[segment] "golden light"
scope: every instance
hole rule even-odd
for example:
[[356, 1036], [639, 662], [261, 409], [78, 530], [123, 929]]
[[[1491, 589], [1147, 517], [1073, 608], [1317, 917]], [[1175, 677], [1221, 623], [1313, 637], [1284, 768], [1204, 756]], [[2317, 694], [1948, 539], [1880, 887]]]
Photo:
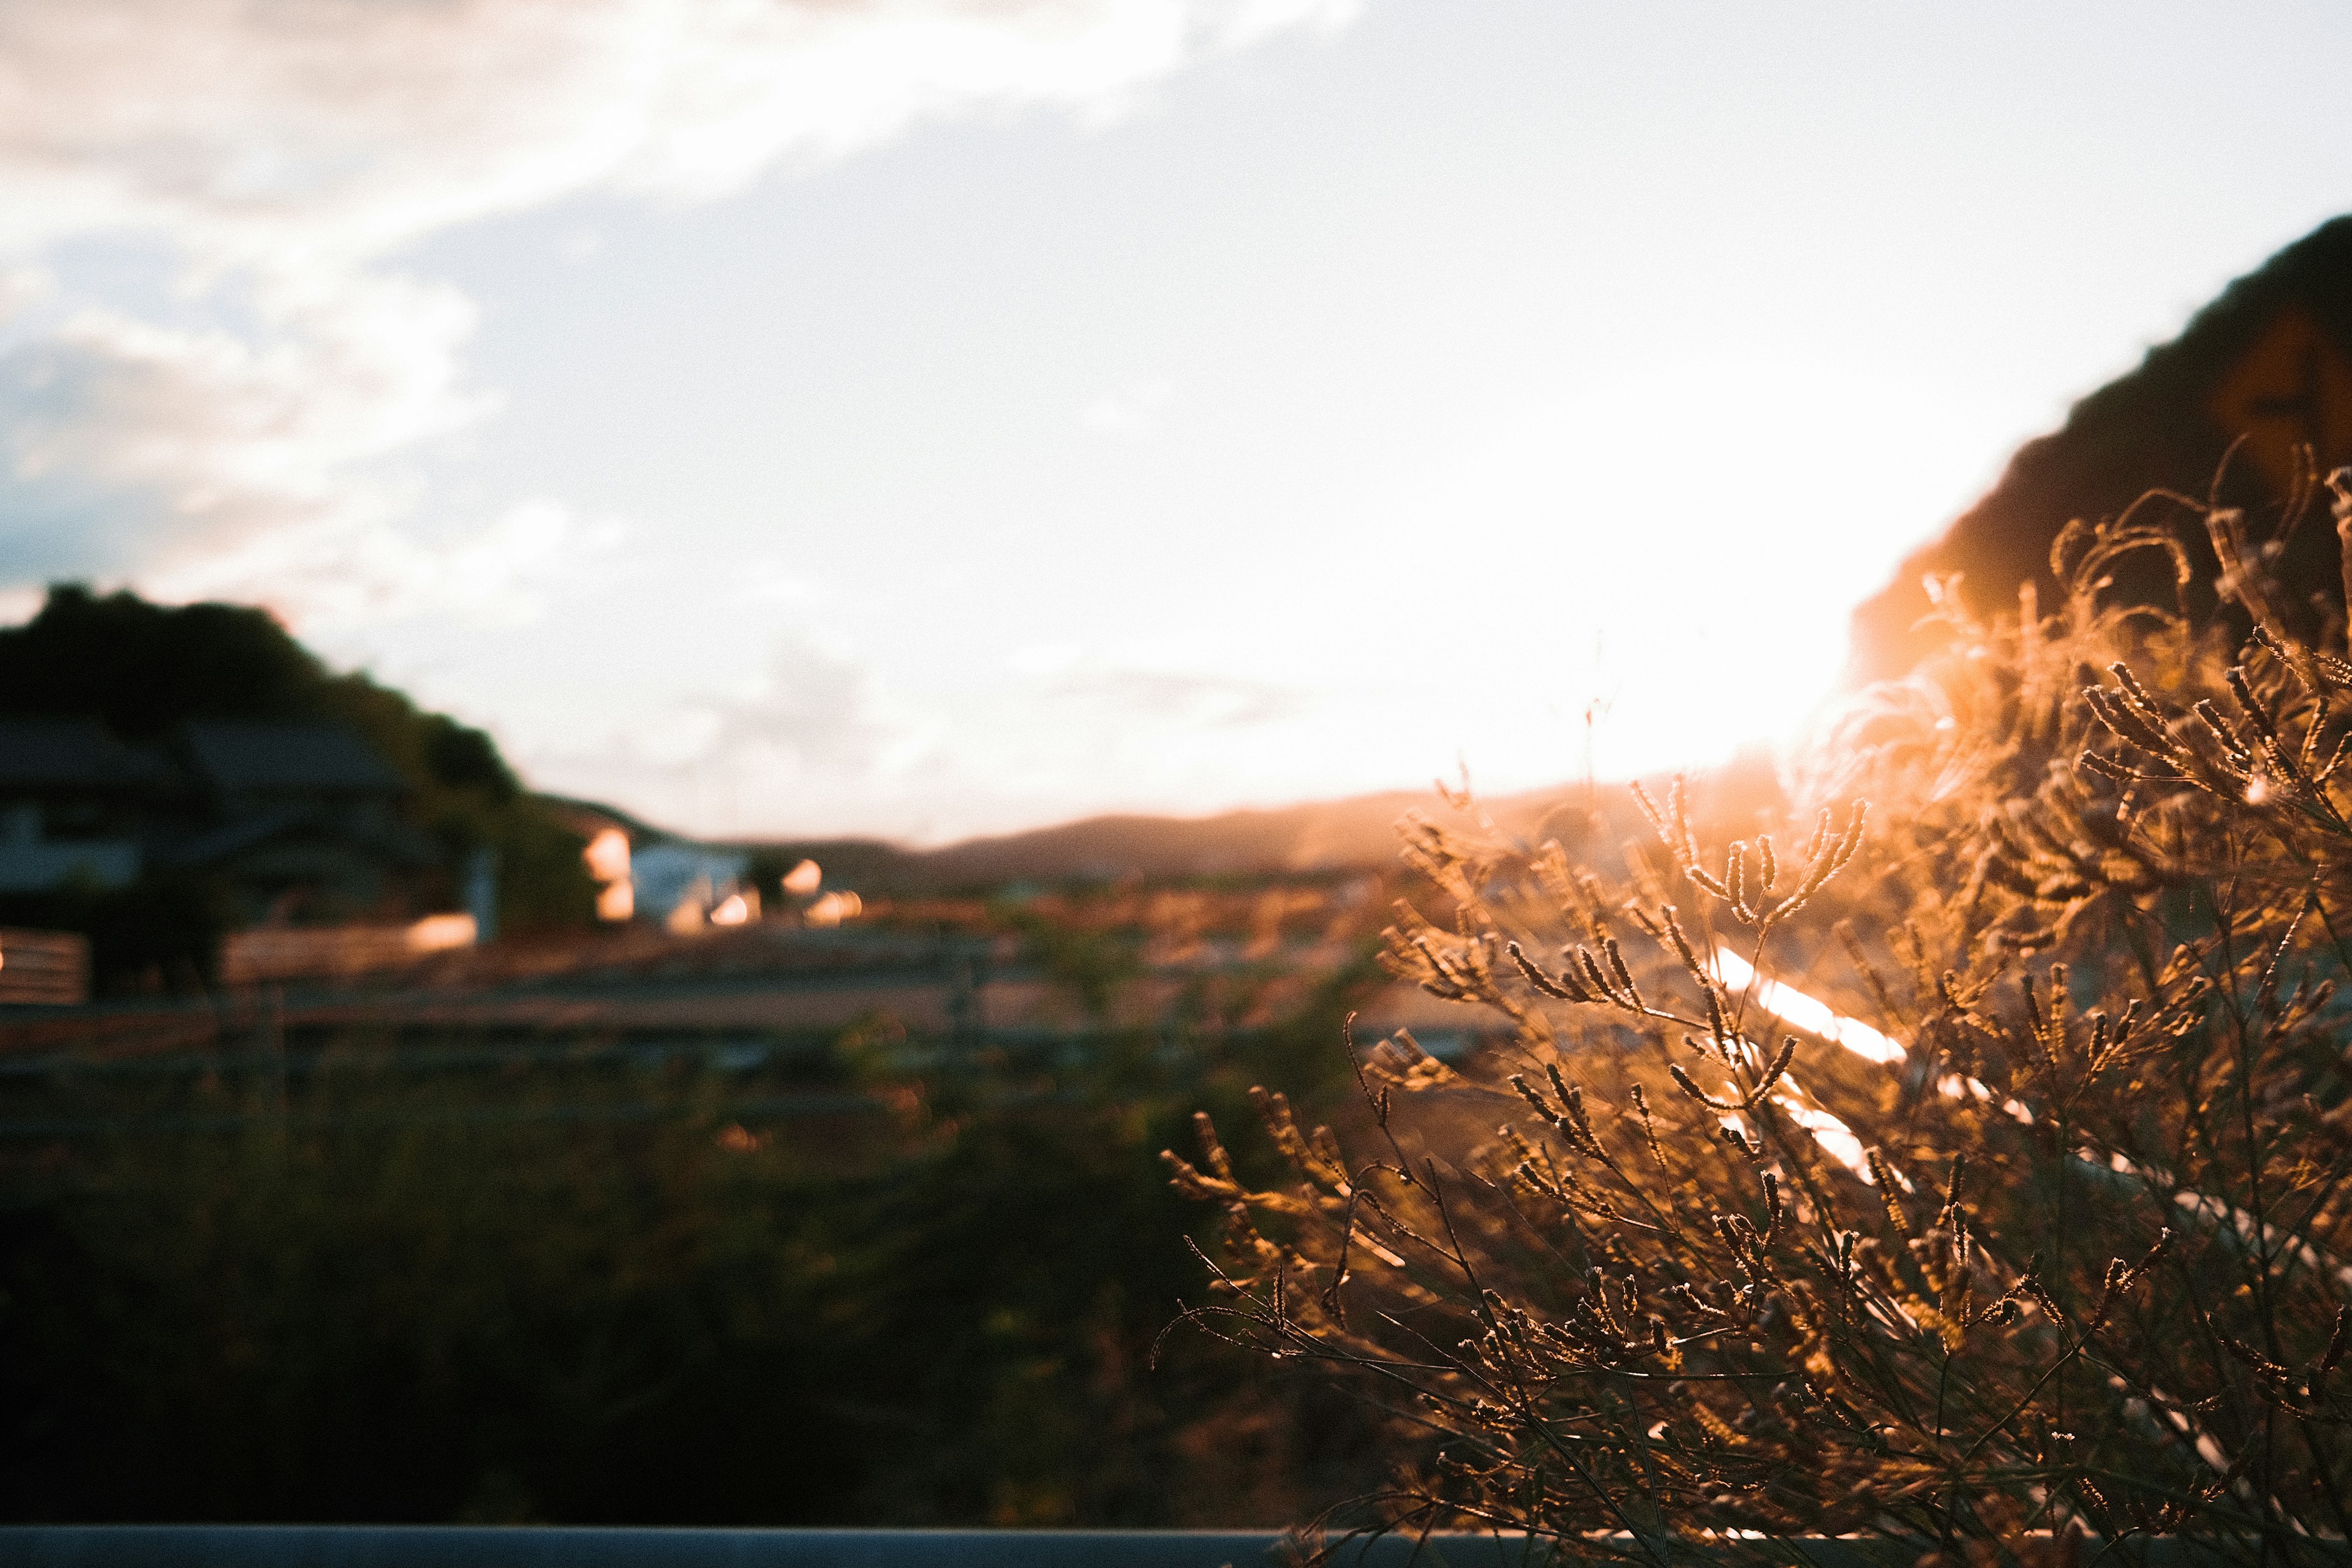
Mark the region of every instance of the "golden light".
[[405, 929], [405, 943], [411, 951], [420, 953], [466, 948], [477, 944], [478, 931], [476, 918], [470, 913], [445, 913], [427, 916], [414, 922]]
[[595, 906], [598, 919], [609, 922], [627, 921], [634, 917], [634, 886], [626, 879], [613, 881], [598, 891]]
[[819, 864], [812, 859], [803, 858], [782, 879], [782, 892], [794, 897], [808, 897], [816, 893], [822, 884], [822, 872]]
[[1725, 985], [1735, 994], [1745, 992], [1756, 1005], [1790, 1026], [1838, 1046], [1876, 1065], [1893, 1065], [1906, 1060], [1905, 1047], [1884, 1034], [1857, 1020], [1843, 1016], [1821, 1001], [1780, 981], [1759, 977], [1744, 958], [1726, 945], [1716, 952], [1716, 970]]
[[857, 917], [862, 911], [862, 901], [855, 892], [841, 891], [825, 893], [806, 910], [804, 918], [809, 925], [819, 927], [835, 927]]
[[1494, 567], [1478, 577], [1478, 681], [1447, 668], [1414, 698], [1453, 728], [1472, 772], [1518, 788], [1580, 772], [1588, 760], [1601, 777], [1727, 761], [1743, 743], [1791, 744], [1841, 679], [1852, 608], [1891, 579], [1901, 558], [1977, 494], [2007, 434], [1997, 406], [1971, 388], [1892, 384], [1873, 372], [1811, 361], [1682, 356], [1627, 369], [1602, 392], [1548, 396], [1537, 390], [1474, 429], [1390, 507], [1419, 520], [1475, 521]]
[[608, 827], [597, 833], [583, 849], [583, 859], [590, 877], [597, 882], [609, 884], [625, 881], [631, 875], [630, 844], [626, 835], [616, 828]]

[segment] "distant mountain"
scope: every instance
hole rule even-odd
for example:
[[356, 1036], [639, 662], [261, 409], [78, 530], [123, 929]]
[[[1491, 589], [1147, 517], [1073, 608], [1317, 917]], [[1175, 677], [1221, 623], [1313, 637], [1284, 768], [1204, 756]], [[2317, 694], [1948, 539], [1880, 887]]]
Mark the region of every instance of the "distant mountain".
[[[1443, 807], [1433, 793], [1399, 792], [1275, 809], [1236, 811], [1199, 818], [1114, 815], [918, 851], [869, 840], [795, 840], [758, 847], [780, 857], [806, 855], [825, 868], [827, 881], [870, 892], [902, 894], [1116, 879], [1127, 876], [1160, 879], [1337, 871], [1390, 866], [1398, 855], [1395, 825], [1408, 811]], [[1552, 791], [1496, 802], [1488, 808], [1530, 826], [1556, 807], [1570, 804], [1568, 791]]]
[[[2021, 584], [2035, 582], [2045, 611], [2057, 602], [2048, 560], [2051, 543], [2069, 520], [2116, 517], [2153, 488], [2206, 498], [2232, 440], [2244, 439], [2218, 489], [2223, 502], [2274, 513], [2293, 486], [2298, 445], [2312, 447], [2320, 474], [2352, 460], [2352, 217], [2337, 217], [2284, 249], [2199, 312], [2178, 338], [2149, 352], [2138, 368], [2076, 403], [2061, 430], [2023, 445], [1992, 489], [1954, 522], [1941, 538], [1906, 559], [1888, 586], [1854, 614], [1852, 671], [1864, 679], [1901, 674], [1933, 645], [1916, 626], [1929, 606], [1919, 582], [1927, 573], [1964, 573], [1963, 597], [1980, 615], [2014, 609]], [[2281, 551], [2277, 564], [2285, 581], [2341, 605], [2336, 542], [2322, 500]], [[2187, 544], [2200, 575], [2191, 602], [2209, 607], [2217, 564], [2194, 520], [2176, 506], [2142, 514], [2168, 521]], [[2170, 599], [2170, 576], [2153, 559], [2116, 586], [2147, 603]]]
[[[1150, 879], [1331, 873], [1390, 868], [1398, 863], [1400, 820], [1415, 812], [1449, 827], [1475, 828], [1476, 819], [1455, 812], [1432, 790], [1391, 792], [1270, 809], [1238, 810], [1201, 817], [1113, 815], [921, 851], [866, 839], [797, 839], [743, 844], [760, 863], [777, 868], [806, 856], [824, 867], [826, 882], [867, 893], [901, 895], [1139, 878]], [[1582, 784], [1563, 785], [1477, 800], [1475, 807], [1504, 836], [1528, 843], [1599, 837], [1606, 847], [1643, 829], [1622, 784], [1603, 784], [1590, 802]], [[1694, 778], [1695, 809], [1732, 824], [1778, 800], [1778, 784], [1769, 762], [1759, 755]]]
[[[1381, 867], [1394, 862], [1397, 851], [1396, 824], [1409, 812], [1443, 807], [1431, 792], [1397, 792], [1276, 809], [1234, 811], [1201, 818], [1108, 816], [1006, 837], [981, 839], [944, 847], [922, 857], [926, 873], [945, 883], [973, 885], [1021, 880], [1107, 879], [1127, 875], [1158, 879], [1276, 872], [1302, 873]], [[1517, 822], [1533, 822], [1569, 804], [1567, 792], [1555, 790], [1499, 800], [1489, 808]]]

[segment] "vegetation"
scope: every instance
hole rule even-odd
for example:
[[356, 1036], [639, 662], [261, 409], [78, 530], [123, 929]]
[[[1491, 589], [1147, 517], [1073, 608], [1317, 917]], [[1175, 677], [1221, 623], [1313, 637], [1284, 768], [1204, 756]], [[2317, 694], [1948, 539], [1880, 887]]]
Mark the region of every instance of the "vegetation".
[[[1919, 585], [1927, 574], [1965, 574], [1962, 591], [1979, 615], [2006, 606], [2027, 581], [2046, 597], [2064, 585], [2048, 572], [2049, 546], [2065, 519], [2117, 515], [2151, 486], [2201, 491], [2223, 505], [2272, 507], [2292, 488], [2298, 443], [2316, 443], [2324, 463], [2352, 460], [2339, 416], [2305, 384], [2352, 351], [2352, 218], [2337, 216], [2286, 247], [2201, 308], [2175, 340], [2151, 347], [2139, 365], [2073, 405], [2061, 429], [2022, 444], [2009, 459], [1997, 483], [1937, 538], [1911, 555], [1885, 589], [1857, 609], [1853, 628], [1853, 666], [1874, 677], [1900, 676], [1934, 640], [1918, 625], [1931, 608]], [[2270, 567], [2286, 581], [2322, 581], [2336, 576], [2335, 547], [2324, 528], [2281, 531]], [[2163, 603], [2178, 592], [2159, 558], [2116, 562], [2117, 589], [2144, 602]], [[2189, 588], [2191, 606], [2201, 615], [2214, 608], [2210, 561]], [[2303, 631], [2315, 632], [2325, 620], [2302, 621], [2299, 598], [2276, 606]]]
[[5, 1242], [6, 1511], [13, 1518], [825, 1523], [1149, 1517], [1154, 1440], [1128, 1371], [1178, 1288], [1179, 1252], [1141, 1259], [1127, 1238], [1181, 1228], [1148, 1168], [1149, 1117], [1130, 1126], [1108, 1110], [1046, 1121], [992, 1117], [908, 1152], [879, 1174], [826, 1172], [776, 1138], [709, 1116], [532, 1120], [529, 1100], [489, 1122], [446, 1099], [354, 1081], [297, 1100], [295, 1121], [123, 1146], [71, 1200], [14, 1215]]
[[[2159, 496], [2115, 522], [2070, 527], [2053, 551], [2063, 604], [1982, 623], [1943, 584], [1948, 650], [1906, 682], [1874, 692], [1810, 771], [1811, 832], [1707, 843], [1675, 790], [1648, 798], [1651, 838], [1587, 866], [1478, 831], [1419, 830], [1410, 851], [1435, 890], [1390, 931], [1390, 963], [1440, 996], [1504, 1011], [1517, 1025], [1509, 1060], [1466, 1079], [1396, 1039], [1364, 1056], [1355, 1151], [1271, 1095], [1259, 1107], [1284, 1179], [1254, 1180], [1202, 1121], [1198, 1163], [1171, 1157], [1179, 1186], [1228, 1215], [1200, 1327], [1359, 1389], [1385, 1421], [1391, 1479], [1330, 1521], [1364, 1529], [1508, 1526], [1549, 1538], [1571, 1559], [1791, 1561], [1795, 1535], [1864, 1533], [1975, 1563], [2030, 1558], [2035, 1531], [2199, 1537], [2227, 1559], [2284, 1559], [2352, 1533], [2352, 1083], [2341, 983], [2352, 966], [2352, 688], [2341, 599], [2266, 572], [2318, 489], [2310, 483], [2267, 541], [2236, 510]], [[2184, 596], [2169, 610], [2116, 602], [2119, 574], [2152, 557]], [[2209, 548], [2225, 606], [2200, 615], [2185, 594]], [[2352, 469], [2328, 481], [2352, 552]]]
[[[406, 811], [442, 847], [446, 866], [436, 902], [456, 907], [458, 877], [470, 853], [486, 848], [499, 857], [501, 930], [523, 931], [593, 923], [594, 889], [579, 861], [581, 840], [522, 787], [490, 738], [358, 673], [333, 673], [262, 608], [216, 604], [163, 607], [123, 591], [103, 596], [72, 584], [56, 586], [30, 623], [0, 630], [0, 705], [8, 713], [100, 718], [127, 742], [160, 743], [180, 724], [195, 720], [326, 721], [342, 724], [365, 738], [407, 783]], [[70, 889], [59, 895], [10, 900], [6, 917], [20, 923], [61, 925], [90, 933], [100, 976], [118, 984], [149, 971], [174, 984], [209, 970], [223, 919], [218, 890], [199, 875], [161, 875], [113, 893]]]
[[[1235, 973], [1145, 1023], [1085, 1023], [1082, 1040], [928, 1037], [879, 1016], [824, 1047], [744, 1067], [740, 1030], [699, 1045], [572, 1037], [318, 1035], [279, 1027], [267, 1007], [194, 1052], [52, 1058], [0, 1081], [0, 1516], [13, 1520], [448, 1521], [715, 1524], [1279, 1526], [1368, 1463], [1370, 1427], [1329, 1390], [1235, 1385], [1199, 1346], [1148, 1365], [1194, 1268], [1183, 1233], [1200, 1216], [1167, 1186], [1155, 1156], [1194, 1107], [1240, 1111], [1248, 1082], [1336, 1068], [1328, 1046], [1370, 970], [1368, 942], [1349, 942], [1366, 960], [1303, 992], [1292, 977]], [[1023, 920], [1080, 954], [1249, 931], [1262, 896], [1132, 889], [1034, 900]], [[1047, 973], [1078, 1021], [1092, 996], [1130, 1019], [1144, 990], [1087, 962]], [[999, 928], [978, 900], [900, 914], [969, 940]], [[1297, 934], [1331, 919], [1295, 895], [1282, 905]]]

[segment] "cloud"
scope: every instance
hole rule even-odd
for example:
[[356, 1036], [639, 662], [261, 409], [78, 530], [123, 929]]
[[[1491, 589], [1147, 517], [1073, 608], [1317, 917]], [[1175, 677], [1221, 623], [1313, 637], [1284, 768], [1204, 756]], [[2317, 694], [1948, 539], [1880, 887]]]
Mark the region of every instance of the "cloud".
[[0, 266], [0, 330], [5, 330], [37, 307], [51, 300], [58, 290], [55, 274], [46, 268], [35, 265]]
[[211, 555], [194, 555], [148, 575], [154, 591], [169, 600], [208, 598], [266, 603], [291, 620], [328, 624], [343, 630], [431, 614], [478, 626], [515, 626], [542, 619], [564, 593], [610, 584], [617, 552], [630, 531], [615, 519], [583, 520], [559, 500], [531, 498], [442, 540], [424, 540], [414, 530], [392, 525], [326, 526], [259, 532], [238, 547]]
[[1081, 414], [1080, 424], [1090, 432], [1109, 437], [1139, 437], [1156, 433], [1175, 396], [1172, 384], [1164, 379], [1153, 377], [1093, 400]]
[[1269, 683], [1180, 673], [1119, 668], [1074, 670], [1059, 676], [1044, 693], [1050, 701], [1091, 710], [1093, 715], [1108, 722], [1138, 724], [1153, 728], [1234, 729], [1270, 723], [1302, 713], [1314, 704], [1307, 694], [1292, 688]]
[[710, 749], [730, 754], [739, 765], [795, 783], [817, 774], [855, 787], [920, 752], [924, 727], [908, 716], [893, 710], [874, 675], [860, 663], [806, 637], [787, 632], [777, 638], [763, 680], [751, 695], [721, 704]]
[[343, 280], [330, 300], [270, 294], [249, 329], [158, 325], [110, 308], [86, 308], [0, 358], [1, 545], [18, 569], [54, 570], [74, 563], [107, 571], [151, 563], [167, 570], [185, 558], [236, 546], [254, 534], [381, 521], [401, 507], [398, 493], [358, 472], [368, 463], [478, 418], [495, 401], [463, 385], [458, 353], [473, 324], [473, 309], [455, 290], [393, 277], [362, 274]]
[[0, 216], [0, 247], [122, 226], [156, 226], [198, 238], [200, 248], [251, 261], [289, 237], [341, 257], [369, 256], [451, 224], [600, 188], [702, 198], [737, 189], [781, 159], [831, 157], [888, 137], [914, 121], [993, 103], [1088, 104], [1164, 75], [1190, 59], [1252, 44], [1285, 29], [1344, 23], [1355, 0], [79, 0], [74, 5], [13, 5], [0, 10], [0, 180], [21, 196]]
[[704, 833], [771, 832], [814, 820], [865, 826], [915, 794], [947, 763], [937, 743], [940, 727], [894, 700], [867, 663], [794, 628], [776, 633], [763, 671], [747, 689], [667, 705], [656, 715], [615, 711], [601, 725], [526, 749], [531, 776], [625, 801], [656, 819], [688, 823]]
[[1343, 24], [1359, 0], [84, 0], [56, 5], [16, 1], [0, 14], [0, 328], [77, 280], [58, 253], [70, 243], [160, 243], [169, 258], [171, 309], [91, 300], [0, 353], [0, 576], [182, 568], [205, 557], [345, 559], [352, 574], [389, 574], [318, 600], [325, 608], [413, 602], [451, 574], [417, 566], [427, 546], [404, 526], [420, 500], [398, 459], [490, 414], [497, 402], [464, 374], [472, 307], [446, 286], [397, 275], [385, 258], [447, 226], [593, 193], [688, 201], [725, 195], [771, 168], [834, 159], [919, 122], [997, 106], [1102, 107], [1192, 61], [1290, 29]]
[[761, 677], [743, 690], [670, 706], [650, 718], [616, 713], [597, 731], [525, 749], [525, 765], [553, 787], [604, 794], [656, 820], [689, 823], [710, 834], [878, 832], [929, 842], [1019, 827], [1106, 806], [1181, 811], [1208, 802], [1301, 798], [1314, 784], [1284, 773], [1287, 750], [1267, 747], [1262, 725], [1300, 718], [1329, 725], [1340, 716], [1330, 695], [1205, 674], [1102, 667], [1048, 647], [1024, 652], [1020, 681], [972, 690], [955, 701], [908, 701], [858, 652], [789, 628], [775, 635]]

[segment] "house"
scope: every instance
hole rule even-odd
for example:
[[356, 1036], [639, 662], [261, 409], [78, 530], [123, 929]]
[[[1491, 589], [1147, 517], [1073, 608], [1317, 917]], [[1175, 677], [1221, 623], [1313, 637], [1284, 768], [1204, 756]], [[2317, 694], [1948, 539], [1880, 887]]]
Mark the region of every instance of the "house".
[[742, 851], [679, 839], [669, 839], [634, 849], [631, 864], [634, 910], [641, 917], [661, 920], [673, 930], [690, 931], [699, 928], [707, 917], [730, 899], [739, 897], [748, 868], [748, 855]]
[[744, 849], [698, 842], [656, 827], [609, 806], [583, 800], [546, 797], [561, 821], [589, 841], [583, 858], [590, 874], [601, 888], [598, 902], [599, 918], [617, 921], [634, 919], [657, 921], [682, 934], [698, 930], [707, 922], [730, 925], [759, 918], [759, 893], [750, 879], [750, 854]]
[[210, 872], [225, 881], [242, 923], [315, 923], [362, 917], [400, 904], [404, 884], [439, 864], [438, 847], [399, 813], [405, 781], [359, 737], [338, 726], [312, 723], [202, 721], [182, 725], [173, 745], [189, 789], [183, 801], [182, 827], [160, 858], [171, 868]]
[[173, 771], [159, 760], [124, 745], [94, 719], [0, 716], [0, 893], [46, 893], [79, 885], [103, 889], [126, 886], [141, 876], [152, 805], [173, 785]]

